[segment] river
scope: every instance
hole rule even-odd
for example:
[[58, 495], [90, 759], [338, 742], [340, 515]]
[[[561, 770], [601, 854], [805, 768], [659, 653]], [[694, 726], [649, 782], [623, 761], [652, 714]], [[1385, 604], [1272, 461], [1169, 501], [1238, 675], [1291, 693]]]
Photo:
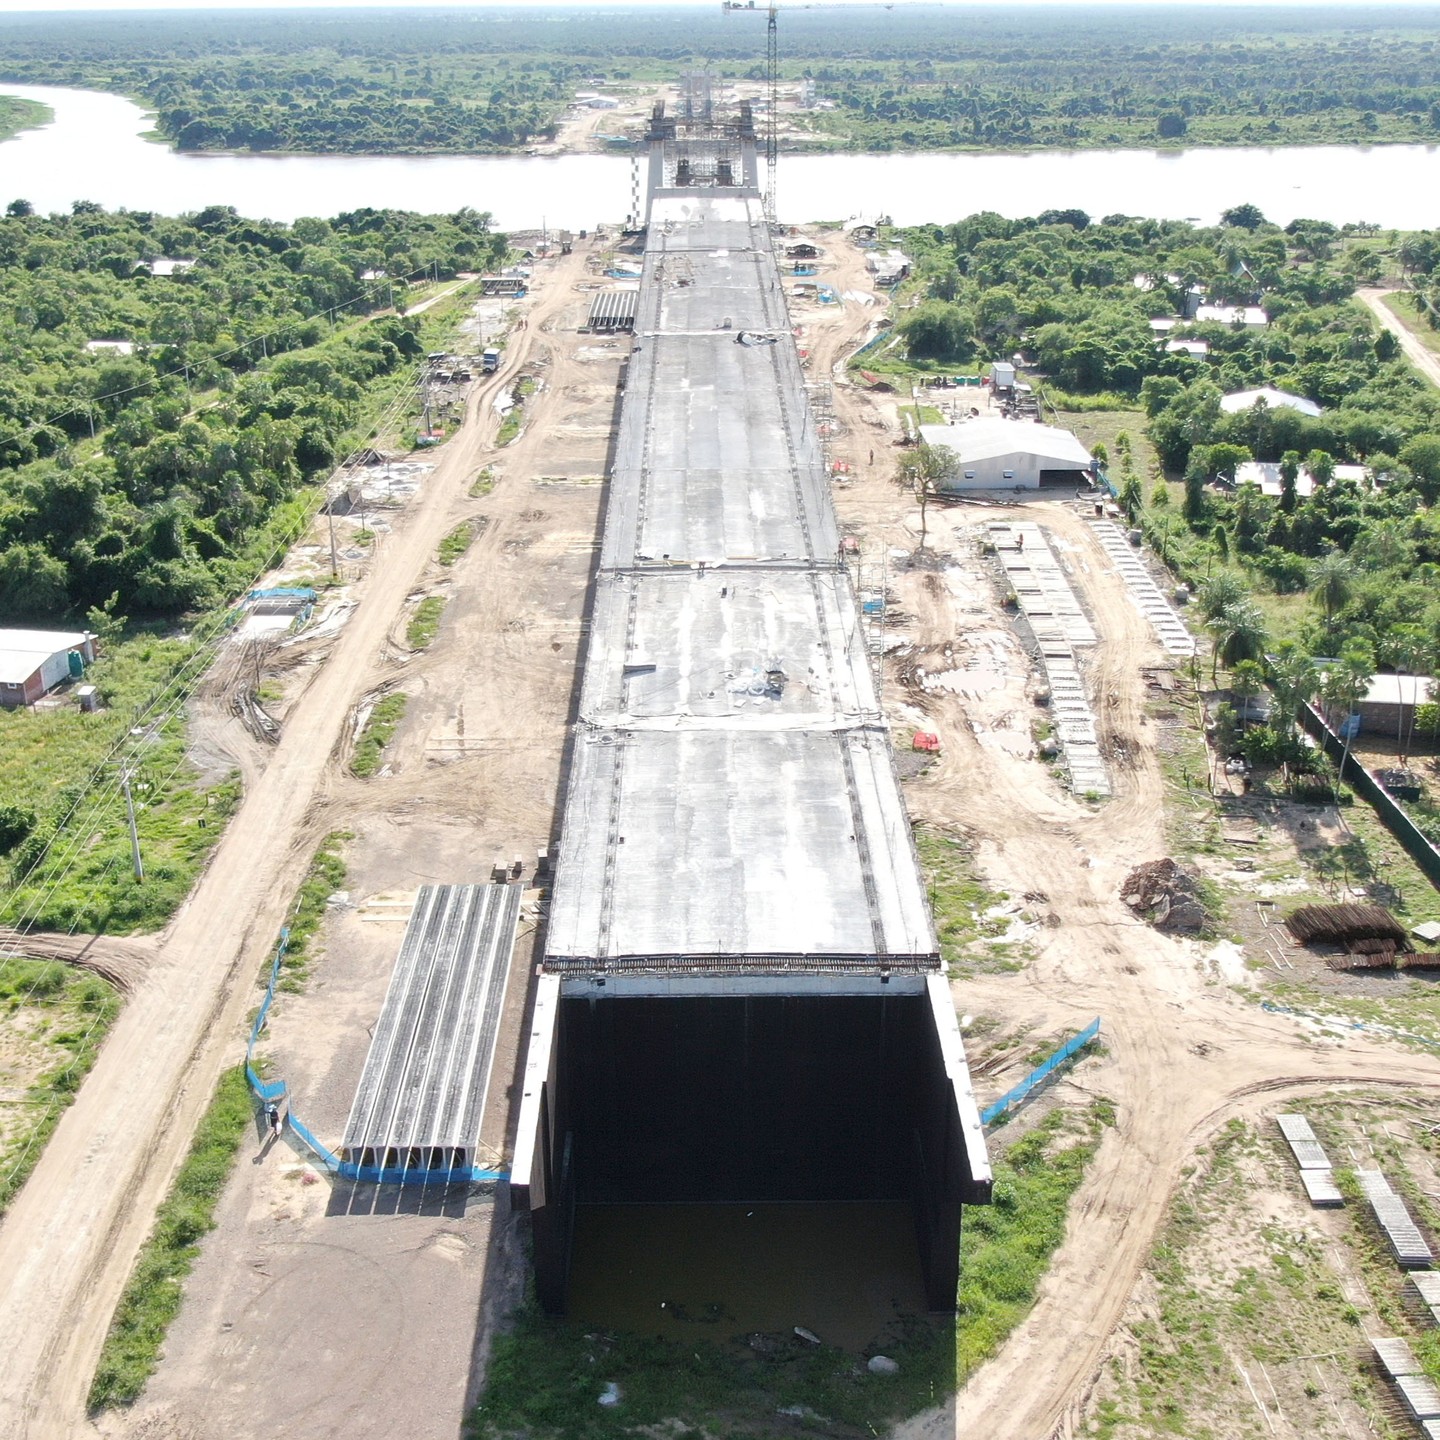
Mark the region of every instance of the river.
[[[950, 221], [984, 209], [1018, 218], [1056, 207], [1212, 222], [1229, 206], [1250, 201], [1281, 225], [1299, 216], [1335, 222], [1368, 221], [1389, 228], [1431, 228], [1440, 224], [1440, 145], [1395, 145], [951, 154], [781, 156], [777, 193], [781, 217], [793, 221], [842, 219], [860, 211], [889, 214], [898, 225]], [[467, 205], [490, 212], [504, 230], [555, 225], [577, 229], [622, 219], [630, 202], [630, 161], [618, 156], [350, 156], [185, 154], [140, 138], [149, 125], [144, 112], [127, 99], [98, 92], [0, 83], [0, 93], [40, 100], [54, 110], [54, 122], [0, 143], [0, 205], [22, 197], [42, 211], [66, 210], [76, 199], [173, 215], [223, 203], [248, 216], [290, 221], [301, 215], [330, 215], [365, 206], [448, 213]]]

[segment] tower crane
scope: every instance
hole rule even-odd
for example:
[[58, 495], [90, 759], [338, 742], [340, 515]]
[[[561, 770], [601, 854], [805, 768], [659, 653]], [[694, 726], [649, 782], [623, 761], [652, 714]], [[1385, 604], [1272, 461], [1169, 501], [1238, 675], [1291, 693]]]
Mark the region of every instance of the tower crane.
[[[721, 0], [723, 13], [765, 14], [767, 18], [766, 82], [768, 94], [768, 117], [765, 132], [765, 150], [767, 165], [767, 184], [765, 196], [765, 214], [772, 225], [776, 222], [776, 165], [778, 153], [778, 2], [774, 0], [759, 4], [754, 0]], [[790, 7], [808, 10], [835, 8], [836, 0], [820, 0], [819, 4], [802, 1]], [[894, 3], [883, 3], [883, 9], [894, 9]]]
[[764, 201], [766, 218], [772, 226], [776, 223], [776, 174], [778, 150], [778, 5], [775, 0], [769, 0], [768, 5], [757, 6], [754, 0], [722, 0], [722, 12], [766, 13], [767, 17], [766, 81], [768, 96], [768, 111], [765, 132], [765, 152], [767, 168], [767, 181]]

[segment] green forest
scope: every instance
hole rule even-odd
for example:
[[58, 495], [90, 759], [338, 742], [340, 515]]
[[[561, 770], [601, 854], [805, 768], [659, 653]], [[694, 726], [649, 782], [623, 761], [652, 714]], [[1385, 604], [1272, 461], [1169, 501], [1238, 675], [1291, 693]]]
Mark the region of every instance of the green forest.
[[[858, 149], [1413, 141], [1440, 137], [1440, 11], [1427, 8], [994, 7], [860, 6], [781, 10], [781, 72], [791, 82], [807, 76], [835, 108], [798, 114], [802, 145]], [[102, 88], [128, 94], [155, 110], [158, 134], [183, 149], [336, 152], [496, 152], [552, 136], [566, 102], [582, 84], [658, 84], [695, 65], [751, 81], [764, 78], [764, 15], [723, 13], [718, 6], [581, 10], [556, 7], [465, 11], [370, 11], [241, 16], [219, 14], [0, 16], [0, 79]]]
[[[0, 710], [0, 853], [11, 888], [0, 887], [0, 914], [46, 927], [127, 930], [161, 924], [183, 899], [238, 795], [238, 783], [189, 765], [184, 696], [228, 619], [227, 608], [314, 515], [321, 481], [413, 382], [422, 352], [448, 331], [464, 290], [419, 317], [402, 313], [406, 301], [438, 294], [433, 281], [494, 265], [509, 249], [483, 213], [465, 210], [445, 216], [369, 210], [282, 225], [248, 220], [223, 206], [176, 218], [76, 204], [70, 213], [39, 217], [18, 200], [0, 220], [0, 624], [89, 629], [101, 637], [101, 658], [90, 673], [102, 700], [101, 712]], [[105, 757], [124, 744], [132, 747], [146, 877], [131, 883], [124, 810]], [[67, 817], [89, 837], [82, 854], [66, 850]], [[193, 261], [167, 275], [155, 259]]]
[[[420, 350], [415, 323], [390, 311], [393, 284], [359, 277], [377, 269], [397, 278], [484, 268], [505, 254], [506, 241], [474, 210], [443, 217], [366, 210], [287, 225], [248, 221], [223, 206], [180, 218], [103, 210], [80, 202], [68, 215], [34, 216], [22, 200], [0, 222], [0, 624], [49, 619], [101, 606], [121, 615], [173, 615], [208, 607], [248, 581], [257, 563], [252, 543], [274, 511], [341, 456], [369, 382], [403, 368]], [[159, 257], [193, 260], [193, 265], [165, 278], [151, 273], [147, 262]]]

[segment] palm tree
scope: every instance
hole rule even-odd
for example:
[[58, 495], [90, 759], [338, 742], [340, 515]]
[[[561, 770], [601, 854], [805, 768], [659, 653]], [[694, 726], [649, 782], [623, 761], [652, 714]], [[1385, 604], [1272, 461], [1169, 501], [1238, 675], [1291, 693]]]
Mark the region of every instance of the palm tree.
[[1327, 673], [1322, 692], [1327, 703], [1344, 711], [1342, 756], [1337, 776], [1337, 784], [1343, 780], [1356, 727], [1349, 723], [1355, 712], [1355, 706], [1368, 690], [1374, 671], [1374, 655], [1368, 642], [1354, 639], [1346, 645], [1337, 664]]
[[1316, 688], [1317, 674], [1313, 661], [1290, 641], [1285, 643], [1271, 671], [1271, 683], [1276, 697], [1277, 717], [1283, 715], [1287, 727], [1293, 727], [1300, 704], [1313, 696]]
[[1266, 623], [1263, 613], [1253, 601], [1242, 599], [1229, 605], [1205, 626], [1215, 643], [1212, 667], [1212, 685], [1218, 684], [1218, 665], [1222, 660], [1230, 669], [1243, 660], [1260, 660], [1263, 656], [1267, 635]]
[[1330, 551], [1315, 562], [1310, 571], [1310, 596], [1324, 608], [1327, 627], [1332, 623], [1335, 615], [1351, 598], [1354, 570], [1349, 560], [1341, 551]]
[[1198, 599], [1199, 607], [1207, 622], [1213, 620], [1231, 606], [1247, 598], [1247, 591], [1239, 578], [1230, 572], [1223, 571], [1204, 583], [1199, 592]]

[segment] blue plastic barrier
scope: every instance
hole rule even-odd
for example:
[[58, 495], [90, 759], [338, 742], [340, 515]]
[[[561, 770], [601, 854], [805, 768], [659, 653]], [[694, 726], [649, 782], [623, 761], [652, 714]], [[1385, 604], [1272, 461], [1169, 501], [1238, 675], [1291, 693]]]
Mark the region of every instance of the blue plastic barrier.
[[1062, 1064], [1100, 1035], [1101, 1020], [1097, 1017], [1091, 1024], [1064, 1044], [1020, 1083], [981, 1112], [982, 1125], [988, 1126], [1013, 1106], [1021, 1102]]
[[253, 1052], [259, 1036], [265, 1024], [274, 999], [281, 964], [288, 945], [289, 929], [285, 927], [281, 929], [279, 943], [272, 964], [265, 996], [260, 1006], [248, 1040], [246, 1054], [246, 1073], [251, 1089], [262, 1102], [269, 1103], [285, 1096], [287, 1090], [283, 1081], [265, 1082], [258, 1076], [253, 1067]]

